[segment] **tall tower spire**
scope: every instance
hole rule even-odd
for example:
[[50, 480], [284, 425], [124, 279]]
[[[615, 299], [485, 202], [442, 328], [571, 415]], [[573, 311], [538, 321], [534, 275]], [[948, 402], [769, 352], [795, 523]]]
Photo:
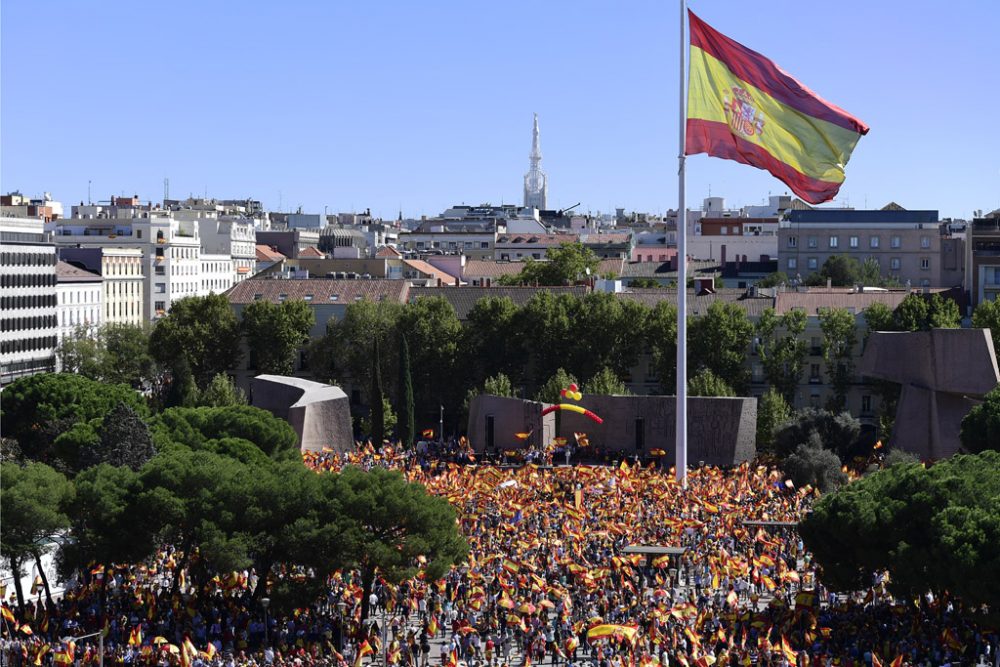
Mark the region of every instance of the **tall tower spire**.
[[547, 177], [540, 167], [542, 157], [540, 147], [540, 135], [538, 123], [538, 114], [534, 113], [532, 140], [532, 148], [529, 157], [529, 170], [524, 179], [524, 206], [536, 208], [540, 210], [547, 208]]

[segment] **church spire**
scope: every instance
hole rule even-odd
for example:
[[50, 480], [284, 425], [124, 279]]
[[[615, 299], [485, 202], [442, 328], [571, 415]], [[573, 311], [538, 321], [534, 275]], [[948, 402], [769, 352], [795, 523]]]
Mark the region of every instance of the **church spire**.
[[542, 157], [540, 147], [540, 133], [538, 123], [538, 114], [534, 113], [532, 140], [532, 148], [529, 157], [529, 171], [524, 178], [524, 206], [536, 208], [540, 210], [547, 208], [547, 177], [540, 167]]

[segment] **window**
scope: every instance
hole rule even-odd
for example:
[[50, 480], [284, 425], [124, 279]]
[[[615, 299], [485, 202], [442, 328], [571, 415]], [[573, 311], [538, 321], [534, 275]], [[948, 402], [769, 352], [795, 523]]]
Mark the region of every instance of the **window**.
[[858, 248], [859, 246], [859, 237], [857, 236], [850, 236], [849, 240], [849, 244], [851, 248]]
[[283, 301], [287, 300], [288, 296], [286, 293], [280, 293], [278, 297], [279, 302], [283, 302]]
[[165, 274], [165, 268], [162, 266], [156, 266], [155, 269], [155, 275], [160, 276], [164, 276]]
[[837, 236], [830, 236], [829, 239], [829, 247], [832, 248], [838, 248], [839, 244], [839, 237]]
[[788, 258], [787, 263], [787, 268], [789, 269], [793, 269], [793, 270], [797, 268], [797, 259], [793, 257], [792, 258]]
[[304, 301], [309, 302], [313, 301], [314, 295], [312, 294], [305, 294], [303, 298]]
[[899, 270], [901, 265], [901, 261], [899, 257], [895, 257], [890, 259], [890, 270]]
[[814, 257], [810, 257], [807, 261], [807, 266], [810, 270], [814, 270], [818, 268], [818, 259]]
[[810, 365], [810, 380], [818, 380], [820, 376], [820, 366], [817, 362]]
[[155, 286], [155, 292], [160, 294], [164, 294], [166, 290], [166, 286], [165, 283], [156, 283]]
[[787, 247], [792, 248], [798, 247], [797, 246], [797, 237], [795, 236], [789, 236], [787, 240]]
[[930, 259], [926, 257], [922, 257], [920, 260], [920, 266], [921, 270], [930, 270]]
[[870, 236], [870, 248], [877, 249], [880, 245], [880, 236]]
[[861, 414], [871, 414], [871, 395], [862, 395], [861, 402]]
[[813, 236], [809, 236], [807, 240], [807, 244], [808, 248], [817, 248], [818, 246], [818, 242], [817, 237]]
[[161, 312], [165, 310], [165, 302], [163, 301], [156, 301], [154, 305], [156, 311]]
[[929, 236], [923, 235], [920, 238], [920, 247], [923, 249], [927, 249], [931, 247], [931, 240]]
[[892, 235], [890, 241], [891, 248], [897, 249], [901, 247], [901, 237], [897, 235]]
[[486, 249], [489, 247], [489, 243], [485, 241], [481, 242], [480, 243], [480, 248], [485, 249]]

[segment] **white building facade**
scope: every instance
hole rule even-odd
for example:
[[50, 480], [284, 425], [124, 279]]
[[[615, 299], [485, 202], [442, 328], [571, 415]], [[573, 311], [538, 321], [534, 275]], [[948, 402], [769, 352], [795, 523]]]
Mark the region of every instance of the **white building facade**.
[[58, 333], [59, 344], [77, 332], [86, 335], [94, 335], [102, 324], [103, 306], [103, 282], [101, 276], [82, 269], [63, 261], [59, 261], [56, 267], [57, 282], [56, 286]]

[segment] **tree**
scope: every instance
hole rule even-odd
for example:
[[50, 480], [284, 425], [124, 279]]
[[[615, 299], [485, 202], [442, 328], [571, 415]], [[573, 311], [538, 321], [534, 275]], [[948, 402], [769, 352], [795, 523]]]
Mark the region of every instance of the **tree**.
[[774, 450], [779, 457], [784, 459], [792, 453], [802, 444], [810, 442], [815, 433], [823, 447], [836, 453], [841, 460], [848, 460], [858, 453], [860, 431], [860, 422], [847, 412], [835, 413], [814, 408], [806, 408], [798, 411], [775, 432], [774, 441]]
[[32, 559], [37, 562], [39, 575], [43, 577], [48, 605], [52, 604], [48, 583], [40, 561], [49, 544], [63, 531], [69, 527], [69, 518], [65, 512], [72, 499], [74, 491], [72, 484], [63, 475], [46, 465], [39, 463], [32, 463], [22, 467], [13, 463], [6, 463], [0, 467], [0, 504], [3, 508], [3, 520], [0, 524], [0, 554], [10, 565], [19, 606], [23, 613], [24, 597], [20, 580], [23, 573], [23, 565]]
[[995, 354], [1000, 355], [1000, 300], [984, 300], [977, 305], [972, 316], [972, 326], [975, 328], [984, 328], [989, 329], [993, 340]]
[[903, 299], [893, 312], [894, 329], [900, 331], [918, 331], [926, 328], [929, 313], [928, 302], [920, 295], [911, 293]]
[[[795, 393], [804, 369], [807, 345], [801, 336], [805, 329], [808, 318], [803, 310], [790, 310], [780, 316], [776, 315], [773, 309], [768, 308], [761, 315], [757, 324], [757, 334], [760, 340], [759, 354], [764, 371], [770, 385], [780, 391], [790, 405], [794, 402]], [[785, 336], [779, 336], [777, 332], [779, 328], [785, 331]]]
[[112, 323], [101, 327], [101, 336], [106, 354], [106, 367], [102, 378], [104, 382], [126, 384], [136, 389], [156, 389], [162, 380], [162, 369], [150, 353], [149, 343], [151, 332], [148, 326], [144, 327], [121, 323]]
[[710, 369], [704, 368], [688, 379], [688, 391], [691, 396], [716, 397], [731, 397], [736, 395], [732, 387], [727, 384], [723, 379], [716, 375]]
[[487, 378], [484, 383], [482, 393], [489, 395], [505, 397], [511, 397], [515, 396], [514, 390], [510, 380], [507, 376], [502, 373], [498, 373], [497, 375]]
[[526, 347], [526, 385], [532, 389], [538, 389], [561, 365], [568, 365], [566, 358], [575, 356], [574, 352], [557, 354], [552, 354], [553, 349], [563, 351], [568, 347], [572, 347], [578, 338], [576, 329], [580, 300], [575, 297], [565, 294], [556, 295], [547, 291], [537, 291], [522, 308], [519, 317], [521, 335], [531, 344]]
[[575, 312], [571, 321], [571, 337], [560, 344], [560, 348], [564, 350], [563, 360], [574, 373], [582, 377], [592, 377], [604, 368], [609, 368], [619, 377], [626, 376], [638, 360], [638, 355], [646, 345], [647, 320], [651, 311], [644, 304], [630, 299], [621, 299], [608, 292], [596, 292], [576, 299]]
[[501, 279], [502, 284], [534, 284], [552, 286], [572, 284], [594, 273], [600, 260], [592, 250], [578, 241], [562, 243], [558, 248], [548, 250], [546, 262], [526, 260], [519, 274]]
[[855, 315], [844, 309], [825, 309], [819, 312], [820, 327], [823, 334], [823, 356], [826, 363], [826, 372], [834, 391], [834, 396], [830, 407], [834, 410], [842, 410], [847, 408], [847, 394], [854, 377], [854, 348], [857, 342]]
[[636, 278], [630, 278], [628, 284], [629, 288], [649, 289], [664, 288], [665, 286], [659, 281], [653, 278], [647, 278], [640, 277]]
[[847, 475], [841, 471], [841, 461], [834, 452], [824, 448], [817, 432], [813, 432], [808, 441], [798, 446], [793, 454], [787, 457], [782, 464], [784, 470], [795, 485], [800, 488], [809, 485], [825, 493], [833, 490], [847, 482]]
[[277, 304], [267, 300], [253, 301], [244, 308], [241, 321], [241, 329], [246, 339], [247, 347], [256, 360], [257, 369], [263, 374], [291, 375], [294, 371], [296, 357], [299, 350], [308, 339], [309, 332], [315, 323], [313, 309], [302, 299], [284, 301]]
[[56, 353], [59, 363], [59, 367], [62, 372], [79, 374], [91, 379], [102, 380], [108, 366], [106, 357], [107, 352], [104, 346], [100, 329], [95, 332], [94, 327], [86, 325], [78, 325], [71, 333], [60, 340]]
[[561, 402], [561, 391], [570, 385], [577, 382], [576, 378], [566, 372], [563, 368], [559, 368], [542, 386], [535, 397], [535, 401], [552, 404], [556, 404]]
[[0, 416], [4, 436], [16, 438], [25, 458], [45, 462], [53, 462], [54, 455], [53, 446], [57, 438], [78, 423], [104, 418], [118, 403], [126, 403], [141, 417], [148, 416], [149, 410], [141, 396], [128, 386], [104, 384], [75, 374], [60, 373], [56, 374], [40, 374], [19, 379], [4, 390]]
[[588, 381], [584, 382], [581, 390], [582, 393], [600, 395], [627, 395], [630, 393], [623, 382], [614, 371], [607, 367], [604, 367]]
[[89, 447], [80, 453], [85, 466], [107, 463], [114, 466], [126, 466], [136, 472], [157, 453], [147, 423], [131, 407], [124, 403], [119, 403], [104, 418], [98, 432], [98, 447]]
[[[883, 380], [871, 380], [874, 391], [879, 397], [879, 425], [880, 431], [887, 440], [892, 432], [901, 388], [899, 384]], [[897, 327], [893, 310], [881, 302], [875, 302], [863, 311], [864, 318], [866, 322], [865, 344], [873, 331], [895, 331]]]
[[863, 310], [863, 315], [867, 325], [866, 338], [874, 331], [892, 331], [896, 330], [893, 315], [893, 311], [884, 302], [875, 302]]
[[939, 294], [933, 294], [930, 299], [928, 306], [928, 317], [927, 328], [959, 328], [961, 325], [961, 315], [957, 303], [951, 299], [944, 298]]
[[397, 322], [398, 332], [408, 338], [411, 356], [411, 368], [415, 391], [415, 409], [418, 419], [423, 420], [438, 415], [439, 406], [444, 405], [449, 415], [456, 416], [461, 406], [465, 388], [458, 382], [452, 381], [460, 364], [460, 346], [462, 338], [462, 326], [452, 305], [442, 297], [421, 297], [403, 309]]
[[198, 387], [204, 387], [216, 374], [236, 368], [242, 356], [240, 327], [235, 314], [225, 295], [211, 294], [203, 297], [186, 297], [172, 303], [169, 313], [157, 322], [150, 337], [150, 352], [156, 360], [172, 371], [176, 370], [182, 360], [186, 362]]
[[369, 411], [368, 433], [376, 446], [381, 446], [386, 434], [385, 413], [386, 398], [383, 391], [378, 338], [374, 338], [372, 352], [372, 379], [369, 394]]
[[198, 392], [197, 405], [207, 407], [223, 407], [247, 405], [248, 401], [245, 392], [235, 385], [231, 377], [223, 373], [216, 374], [203, 391]]
[[268, 458], [279, 460], [300, 458], [298, 435], [287, 422], [262, 409], [249, 406], [234, 406], [215, 408], [170, 408], [156, 416], [150, 426], [159, 452], [177, 448], [207, 451], [236, 458], [245, 462], [261, 462]]
[[690, 318], [688, 325], [688, 336], [689, 372], [696, 374], [705, 368], [728, 384], [735, 392], [744, 393], [749, 385], [749, 374], [745, 366], [746, 357], [753, 335], [753, 327], [746, 315], [746, 311], [737, 304], [720, 301], [713, 301], [703, 316]]
[[362, 591], [361, 623], [366, 620], [369, 612], [369, 599], [376, 572], [389, 583], [396, 584], [417, 574], [419, 568], [417, 558], [422, 556], [427, 562], [423, 567], [426, 581], [435, 581], [468, 556], [468, 545], [458, 530], [454, 511], [446, 500], [429, 494], [423, 486], [407, 482], [400, 472], [377, 467], [366, 472], [354, 467], [347, 467], [339, 474], [337, 495], [344, 527], [341, 539], [347, 563], [360, 571]]
[[963, 448], [972, 453], [977, 453], [987, 450], [1000, 450], [1000, 386], [986, 394], [984, 402], [972, 408], [961, 422], [960, 438]]
[[664, 301], [659, 301], [647, 317], [646, 337], [651, 353], [651, 365], [659, 379], [661, 390], [666, 393], [674, 393], [676, 389], [677, 321], [677, 307]]
[[1000, 543], [1000, 452], [989, 451], [976, 455], [959, 455], [927, 467], [915, 463], [896, 465], [873, 473], [821, 499], [798, 526], [807, 549], [815, 555], [824, 584], [834, 590], [856, 590], [868, 587], [873, 572], [889, 570], [889, 590], [903, 598], [917, 598], [930, 590], [938, 594], [948, 591], [973, 608], [984, 603], [993, 606], [1000, 597], [1000, 554], [995, 546]]
[[829, 278], [833, 286], [843, 287], [857, 284], [861, 270], [861, 265], [857, 260], [844, 254], [830, 256], [824, 263], [819, 272], [820, 284], [825, 284]]
[[527, 352], [523, 330], [522, 312], [509, 297], [483, 297], [475, 303], [466, 318], [463, 334], [464, 340], [463, 344], [470, 362], [473, 386], [478, 386], [486, 378], [501, 372], [519, 382], [524, 378], [524, 363]]
[[762, 452], [770, 451], [773, 447], [775, 431], [782, 425], [790, 419], [792, 413], [790, 408], [781, 393], [772, 387], [768, 389], [758, 401], [756, 437], [757, 451]]
[[[365, 299], [348, 305], [340, 321], [328, 320], [326, 333], [322, 339], [309, 347], [310, 367], [318, 378], [328, 380], [335, 376], [351, 382], [355, 387], [367, 390], [371, 383], [371, 352], [373, 339], [379, 338], [383, 350], [394, 351], [397, 346], [393, 343], [398, 327], [399, 317], [407, 306], [389, 301], [373, 301]], [[395, 368], [388, 354], [382, 354], [383, 370]], [[418, 347], [411, 337], [410, 342], [411, 353]]]
[[408, 341], [405, 336], [401, 336], [400, 367], [400, 402], [402, 406], [402, 423], [399, 436], [404, 447], [408, 448], [413, 446], [416, 435], [414, 398]]
[[789, 278], [785, 272], [781, 271], [776, 271], [765, 276], [756, 282], [757, 287], [775, 287], [780, 285], [789, 283]]

